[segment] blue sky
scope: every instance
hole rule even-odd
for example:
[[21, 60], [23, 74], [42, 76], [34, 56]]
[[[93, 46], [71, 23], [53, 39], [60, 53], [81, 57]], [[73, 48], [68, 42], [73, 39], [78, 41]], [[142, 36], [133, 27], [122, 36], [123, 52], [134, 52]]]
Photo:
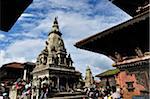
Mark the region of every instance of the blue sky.
[[36, 58], [42, 49], [44, 48], [48, 33], [51, 31], [51, 27], [54, 19], [54, 17], [58, 16], [58, 20], [63, 39], [68, 53], [70, 53], [72, 58], [74, 62], [74, 67], [75, 65], [76, 69], [83, 73], [84, 76], [87, 65], [90, 65], [90, 67], [94, 75], [102, 72], [113, 67], [110, 65], [114, 62], [113, 61], [105, 56], [103, 55], [87, 51], [75, 48], [73, 45], [78, 41], [109, 28], [130, 19], [131, 17], [111, 3], [109, 0], [34, 0], [32, 4], [28, 7], [15, 24], [10, 31], [6, 33], [2, 31], [0, 31], [0, 66], [5, 63], [17, 61], [18, 62], [23, 62], [30, 61], [35, 62]]

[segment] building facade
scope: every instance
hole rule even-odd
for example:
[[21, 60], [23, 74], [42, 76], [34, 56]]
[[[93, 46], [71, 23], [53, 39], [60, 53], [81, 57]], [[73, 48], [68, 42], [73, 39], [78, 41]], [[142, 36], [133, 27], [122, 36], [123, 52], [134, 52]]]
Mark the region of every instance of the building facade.
[[35, 66], [35, 64], [30, 62], [21, 63], [17, 62], [10, 62], [12, 63], [4, 64], [0, 69], [0, 82], [2, 83], [6, 83], [13, 84], [13, 82], [15, 82], [18, 78], [26, 80], [30, 80], [32, 79], [32, 75], [30, 74], [33, 69]]
[[121, 92], [124, 98], [130, 99], [131, 98], [134, 96], [140, 95], [143, 96], [144, 95], [143, 92], [145, 93], [144, 90], [145, 90], [144, 86], [139, 83], [138, 82], [135, 74], [134, 73], [130, 73], [129, 75], [129, 73], [125, 71], [121, 71], [121, 73], [120, 71], [116, 77], [116, 84], [120, 86], [119, 87], [121, 90]]
[[98, 53], [103, 54], [111, 58], [114, 62], [113, 66], [117, 68], [121, 71], [121, 74], [119, 75], [120, 81], [119, 83], [124, 95], [123, 95], [125, 99], [130, 99], [135, 96], [140, 95], [145, 95], [149, 94], [149, 73], [148, 73], [150, 62], [149, 37], [149, 5], [150, 5], [148, 0], [136, 0], [138, 1], [130, 0], [110, 0], [111, 2], [133, 17], [133, 18], [127, 21], [99, 33], [87, 38], [77, 42], [75, 46], [79, 48], [91, 51]]
[[98, 77], [100, 80], [100, 85], [101, 83], [100, 87], [105, 89], [108, 88], [117, 87], [117, 84], [116, 79], [117, 81], [116, 77], [119, 73], [120, 72], [119, 69], [111, 69], [113, 70], [108, 70], [97, 75], [95, 76]]
[[116, 88], [120, 89], [121, 95], [125, 98], [129, 99], [133, 96], [140, 95], [142, 95], [142, 89], [143, 91], [143, 96], [144, 94], [144, 89], [145, 91], [144, 85], [143, 87], [144, 83], [144, 81], [143, 79], [145, 78], [142, 79], [143, 81], [143, 85], [140, 84], [135, 82], [138, 82], [136, 76], [136, 74], [134, 73], [129, 73], [126, 71], [122, 71], [118, 69], [114, 69], [112, 70], [108, 70], [97, 75], [96, 76], [96, 77], [100, 78], [101, 82], [100, 80], [100, 87], [104, 89], [109, 88], [111, 89], [112, 87], [118, 89]]
[[4, 64], [0, 69], [0, 79], [2, 83], [4, 83], [12, 81], [12, 83], [18, 79], [18, 78], [22, 78], [23, 76], [24, 67], [22, 63], [12, 62], [13, 63]]

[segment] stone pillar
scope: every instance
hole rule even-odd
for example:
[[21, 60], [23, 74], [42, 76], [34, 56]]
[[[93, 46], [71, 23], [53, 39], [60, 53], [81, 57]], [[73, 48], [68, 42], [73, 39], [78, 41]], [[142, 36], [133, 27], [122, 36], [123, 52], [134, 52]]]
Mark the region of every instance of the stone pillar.
[[40, 91], [41, 85], [40, 87], [41, 83], [39, 77], [36, 82], [36, 88], [37, 86], [36, 91], [36, 99], [39, 99], [40, 95]]
[[58, 65], [62, 64], [61, 63], [61, 57], [59, 53], [58, 55]]
[[74, 81], [73, 85], [73, 89], [76, 89], [76, 82]]
[[27, 73], [27, 69], [24, 69], [23, 81], [24, 80], [26, 80]]
[[36, 97], [36, 99], [39, 99], [40, 95], [40, 92], [38, 87], [36, 91], [37, 92]]
[[57, 77], [57, 91], [61, 91], [58, 89], [60, 88], [59, 83], [59, 77]]
[[9, 92], [9, 97], [11, 97], [11, 99], [17, 99], [17, 88], [16, 90], [15, 85], [13, 85]]
[[68, 78], [66, 78], [66, 88], [67, 92], [69, 88], [68, 82]]
[[67, 61], [65, 57], [64, 59], [64, 63], [67, 67]]

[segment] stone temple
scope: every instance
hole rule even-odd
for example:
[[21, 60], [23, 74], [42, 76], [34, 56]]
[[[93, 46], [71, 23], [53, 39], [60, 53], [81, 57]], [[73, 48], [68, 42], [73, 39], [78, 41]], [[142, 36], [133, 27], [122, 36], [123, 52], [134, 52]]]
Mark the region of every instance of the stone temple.
[[48, 35], [48, 40], [46, 41], [46, 45], [44, 49], [44, 51], [43, 49], [39, 55], [38, 55], [36, 63], [36, 67], [34, 69], [32, 73], [33, 75], [33, 80], [37, 78], [44, 79], [42, 78], [46, 77], [48, 78], [48, 82], [51, 86], [51, 89], [55, 91], [56, 92], [64, 92], [68, 90], [69, 89], [74, 89], [77, 87], [79, 80], [80, 76], [81, 78], [81, 73], [75, 70], [75, 67], [73, 67], [73, 62], [69, 53], [68, 55], [63, 41], [63, 40], [61, 36], [62, 35], [60, 31], [59, 32], [59, 27], [58, 22], [56, 17], [53, 23], [51, 32]]
[[94, 78], [91, 71], [90, 67], [88, 66], [86, 70], [85, 81], [85, 87], [89, 88], [93, 86], [94, 82]]

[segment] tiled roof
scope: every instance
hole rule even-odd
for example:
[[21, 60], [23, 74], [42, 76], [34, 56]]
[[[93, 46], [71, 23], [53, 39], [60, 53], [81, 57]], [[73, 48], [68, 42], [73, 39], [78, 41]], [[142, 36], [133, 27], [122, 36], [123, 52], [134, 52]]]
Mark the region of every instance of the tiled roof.
[[114, 75], [118, 73], [119, 71], [119, 69], [111, 69], [113, 70], [108, 70], [104, 72], [97, 75], [95, 76], [98, 77], [104, 77]]
[[1, 67], [6, 68], [24, 68], [23, 64], [21, 63], [16, 62], [12, 62], [12, 63], [5, 64]]

